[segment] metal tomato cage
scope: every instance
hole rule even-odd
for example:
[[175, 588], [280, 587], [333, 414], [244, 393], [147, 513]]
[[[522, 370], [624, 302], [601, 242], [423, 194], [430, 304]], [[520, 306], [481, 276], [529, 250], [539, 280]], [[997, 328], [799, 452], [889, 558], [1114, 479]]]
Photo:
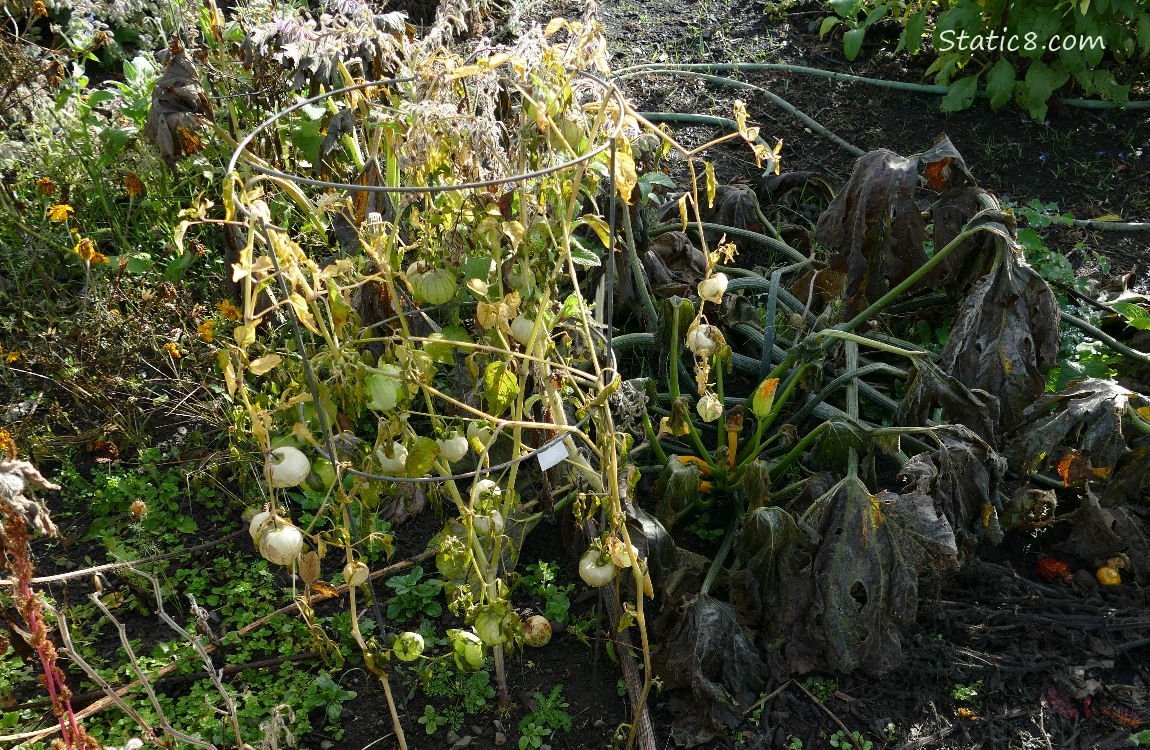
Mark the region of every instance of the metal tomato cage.
[[[615, 99], [616, 119], [606, 129], [606, 140], [573, 159], [545, 168], [515, 175], [465, 183], [421, 186], [396, 186], [364, 185], [321, 180], [279, 170], [251, 158], [248, 149], [256, 137], [299, 110], [348, 93], [375, 87], [389, 87], [418, 81], [411, 77], [364, 82], [320, 94], [297, 103], [267, 118], [237, 143], [228, 163], [227, 174], [235, 173], [241, 161], [251, 171], [304, 186], [355, 193], [426, 195], [449, 192], [465, 192], [506, 185], [516, 185], [577, 167], [605, 152], [609, 152], [610, 168], [605, 182], [610, 196], [608, 203], [609, 236], [614, 239], [616, 232], [616, 140], [623, 131], [625, 102], [617, 86], [590, 72], [578, 71], [575, 75], [599, 87], [604, 94], [602, 103]], [[561, 432], [530, 451], [502, 463], [448, 476], [404, 477], [377, 474], [339, 465], [334, 433], [320, 404], [319, 383], [307, 357], [302, 328], [293, 306], [285, 305], [297, 350], [301, 355], [302, 365], [325, 449], [316, 452], [339, 467], [339, 471], [373, 481], [413, 484], [459, 480], [470, 480], [505, 469], [534, 457], [540, 458], [570, 436], [570, 432]], [[593, 337], [601, 339], [609, 364], [601, 370], [618, 379], [614, 354], [611, 348], [615, 267], [614, 253], [609, 250], [606, 254], [604, 309], [601, 323], [605, 324], [605, 332], [594, 331]], [[255, 221], [268, 247], [273, 247], [269, 229], [276, 228], [265, 215], [256, 217], [233, 191], [232, 202], [239, 213]], [[281, 293], [287, 298], [291, 294], [282, 275], [275, 251], [268, 254], [273, 266]], [[442, 305], [415, 308], [401, 314], [407, 316], [462, 304], [453, 302]], [[590, 417], [588, 412], [573, 426], [580, 430]], [[398, 320], [402, 315], [398, 315], [372, 325], [377, 326]], [[596, 376], [582, 372], [588, 382], [599, 382]], [[539, 423], [538, 430], [556, 426], [548, 423]], [[303, 420], [303, 403], [298, 407]], [[586, 344], [594, 348], [597, 342], [591, 341]]]

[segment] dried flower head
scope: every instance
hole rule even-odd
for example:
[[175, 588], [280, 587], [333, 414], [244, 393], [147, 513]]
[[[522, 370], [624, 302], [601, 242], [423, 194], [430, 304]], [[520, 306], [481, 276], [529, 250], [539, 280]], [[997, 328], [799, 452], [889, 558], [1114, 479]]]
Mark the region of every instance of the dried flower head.
[[56, 193], [57, 187], [53, 180], [47, 176], [42, 176], [37, 182], [37, 188], [44, 196], [50, 196]]
[[32, 7], [33, 15], [36, 17], [45, 17], [49, 14], [45, 3], [41, 0], [34, 0]]
[[129, 509], [130, 513], [137, 519], [141, 519], [148, 514], [148, 505], [142, 500], [138, 499], [133, 501]]
[[134, 173], [130, 173], [124, 176], [124, 185], [130, 197], [134, 197], [141, 196], [144, 192], [144, 185], [138, 176]]

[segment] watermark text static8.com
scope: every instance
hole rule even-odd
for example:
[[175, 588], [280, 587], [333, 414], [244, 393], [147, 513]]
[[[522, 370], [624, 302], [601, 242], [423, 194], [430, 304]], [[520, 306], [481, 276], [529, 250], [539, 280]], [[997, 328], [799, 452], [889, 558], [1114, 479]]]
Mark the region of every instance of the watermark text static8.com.
[[953, 51], [968, 52], [982, 51], [989, 52], [1033, 52], [1040, 49], [1052, 52], [1065, 51], [1098, 50], [1104, 49], [1104, 41], [1102, 35], [1054, 35], [1043, 41], [1036, 32], [1019, 33], [990, 31], [986, 33], [970, 34], [965, 31], [947, 29], [939, 32], [937, 45], [938, 51], [944, 53]]

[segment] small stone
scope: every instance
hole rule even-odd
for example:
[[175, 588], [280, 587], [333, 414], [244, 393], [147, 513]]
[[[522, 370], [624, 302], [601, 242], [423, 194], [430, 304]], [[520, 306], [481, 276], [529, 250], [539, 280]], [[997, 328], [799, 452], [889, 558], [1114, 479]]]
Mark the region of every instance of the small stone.
[[502, 732], [497, 731], [494, 736], [494, 744], [498, 747], [505, 745], [507, 741], [507, 736]]
[[540, 745], [539, 750], [551, 750], [551, 746], [548, 744], [544, 744]]
[[453, 731], [449, 731], [446, 737], [446, 741], [450, 744], [453, 744], [459, 741], [461, 737], [458, 733], [452, 730]]
[[485, 734], [484, 728], [478, 725], [473, 725], [469, 728], [471, 728], [473, 735], [482, 736]]
[[470, 746], [473, 739], [471, 735], [465, 735], [453, 744], [451, 745], [450, 750], [461, 750]]
[[497, 719], [493, 721], [493, 726], [497, 732], [504, 732], [505, 728], [501, 720]]
[[334, 742], [325, 739], [320, 742], [319, 746], [321, 750], [331, 750], [334, 746]]
[[606, 721], [600, 718], [593, 723], [593, 727], [597, 729], [603, 729], [607, 727]]

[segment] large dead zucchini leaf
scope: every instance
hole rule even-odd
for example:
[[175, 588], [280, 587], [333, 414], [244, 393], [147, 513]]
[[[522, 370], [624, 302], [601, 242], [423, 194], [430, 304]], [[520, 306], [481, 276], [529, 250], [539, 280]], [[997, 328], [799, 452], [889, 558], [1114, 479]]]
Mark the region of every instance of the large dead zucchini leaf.
[[155, 144], [165, 162], [172, 168], [180, 160], [202, 149], [202, 142], [198, 134], [201, 122], [212, 116], [212, 108], [200, 82], [196, 68], [184, 49], [178, 43], [174, 43], [169, 51], [171, 55], [167, 66], [155, 85], [151, 95], [151, 103], [143, 132], [146, 137]]
[[906, 495], [872, 495], [859, 479], [849, 479], [842, 484], [826, 508], [820, 530], [822, 540], [813, 561], [818, 597], [812, 610], [821, 631], [815, 636], [822, 640], [828, 668], [849, 673], [858, 668], [878, 675], [898, 665], [901, 660], [900, 629], [915, 620], [919, 570], [923, 561], [937, 559], [940, 565], [954, 565], [955, 545], [946, 520], [938, 515], [930, 498], [916, 492]]
[[972, 390], [960, 381], [944, 372], [926, 357], [914, 357], [915, 373], [907, 388], [907, 392], [896, 414], [898, 424], [909, 426], [924, 426], [937, 408], [941, 408], [942, 421], [965, 425], [990, 445], [995, 446], [1000, 407], [998, 400], [995, 396], [978, 389]]
[[939, 360], [941, 369], [970, 388], [977, 388], [997, 396], [1001, 406], [1000, 431], [1007, 432], [1018, 426], [1024, 409], [1043, 393], [1045, 381], [1040, 369], [1054, 363], [1060, 343], [1058, 302], [1046, 281], [1024, 261], [1005, 227], [990, 221], [987, 225], [1004, 245], [997, 267], [977, 282], [967, 297], [953, 324], [950, 336]]
[[1131, 450], [1124, 455], [1103, 491], [1100, 499], [1102, 507], [1112, 507], [1128, 503], [1139, 503], [1145, 498], [1150, 498], [1150, 439], [1144, 437], [1133, 443]]
[[[958, 298], [965, 294], [974, 282], [990, 271], [995, 255], [996, 241], [990, 234], [980, 232], [966, 239], [943, 260], [937, 288], [945, 291], [953, 298]], [[930, 209], [934, 222], [934, 248], [941, 250], [960, 234], [970, 220], [984, 208], [982, 198], [987, 192], [972, 185], [964, 185], [944, 192]]]
[[955, 536], [958, 549], [964, 558], [973, 553], [978, 541], [988, 540], [994, 543], [1001, 541], [999, 486], [1006, 470], [1006, 460], [966, 427], [953, 425], [938, 428], [933, 432], [940, 446], [934, 453], [915, 455], [904, 465], [898, 476], [915, 492], [933, 497], [936, 509], [945, 516]]
[[815, 594], [812, 560], [814, 545], [788, 512], [778, 507], [761, 507], [747, 514], [734, 547], [746, 567], [732, 575], [731, 592], [740, 616], [761, 632], [765, 643], [781, 645], [767, 650], [767, 659], [773, 675], [784, 678], [794, 673], [804, 673], [814, 668], [817, 658], [816, 644], [810, 639], [810, 610]]
[[663, 581], [675, 565], [677, 557], [677, 549], [668, 531], [655, 517], [636, 505], [628, 504], [626, 508], [628, 532], [632, 543], [639, 551], [639, 556], [645, 560], [655, 588], [661, 587]]
[[675, 231], [665, 233], [653, 239], [648, 250], [641, 257], [641, 262], [653, 293], [661, 299], [676, 295], [685, 297], [693, 293], [707, 272], [707, 259], [704, 253], [693, 245], [688, 236], [682, 232]]
[[920, 168], [924, 168], [931, 187], [938, 190], [965, 182], [969, 176], [958, 152], [944, 135], [930, 151], [907, 158], [884, 149], [870, 152], [859, 158], [847, 183], [820, 217], [815, 232], [815, 239], [828, 252], [831, 277], [843, 279], [847, 318], [852, 317], [906, 278], [928, 260], [924, 251], [925, 223], [915, 197]]
[[1104, 479], [1109, 477], [1126, 449], [1121, 422], [1133, 393], [1111, 380], [1088, 378], [1059, 393], [1046, 395], [1022, 412], [1022, 424], [1011, 440], [1010, 451], [1013, 466], [1021, 472], [1053, 467], [1068, 486], [1079, 479]]
[[745, 711], [755, 702], [764, 686], [764, 666], [751, 639], [736, 622], [734, 607], [706, 595], [686, 601], [682, 609], [673, 611], [661, 624], [667, 631], [656, 668], [666, 688], [684, 688], [690, 690], [689, 710], [679, 711], [670, 735], [677, 746], [690, 748], [703, 744], [743, 722]]

